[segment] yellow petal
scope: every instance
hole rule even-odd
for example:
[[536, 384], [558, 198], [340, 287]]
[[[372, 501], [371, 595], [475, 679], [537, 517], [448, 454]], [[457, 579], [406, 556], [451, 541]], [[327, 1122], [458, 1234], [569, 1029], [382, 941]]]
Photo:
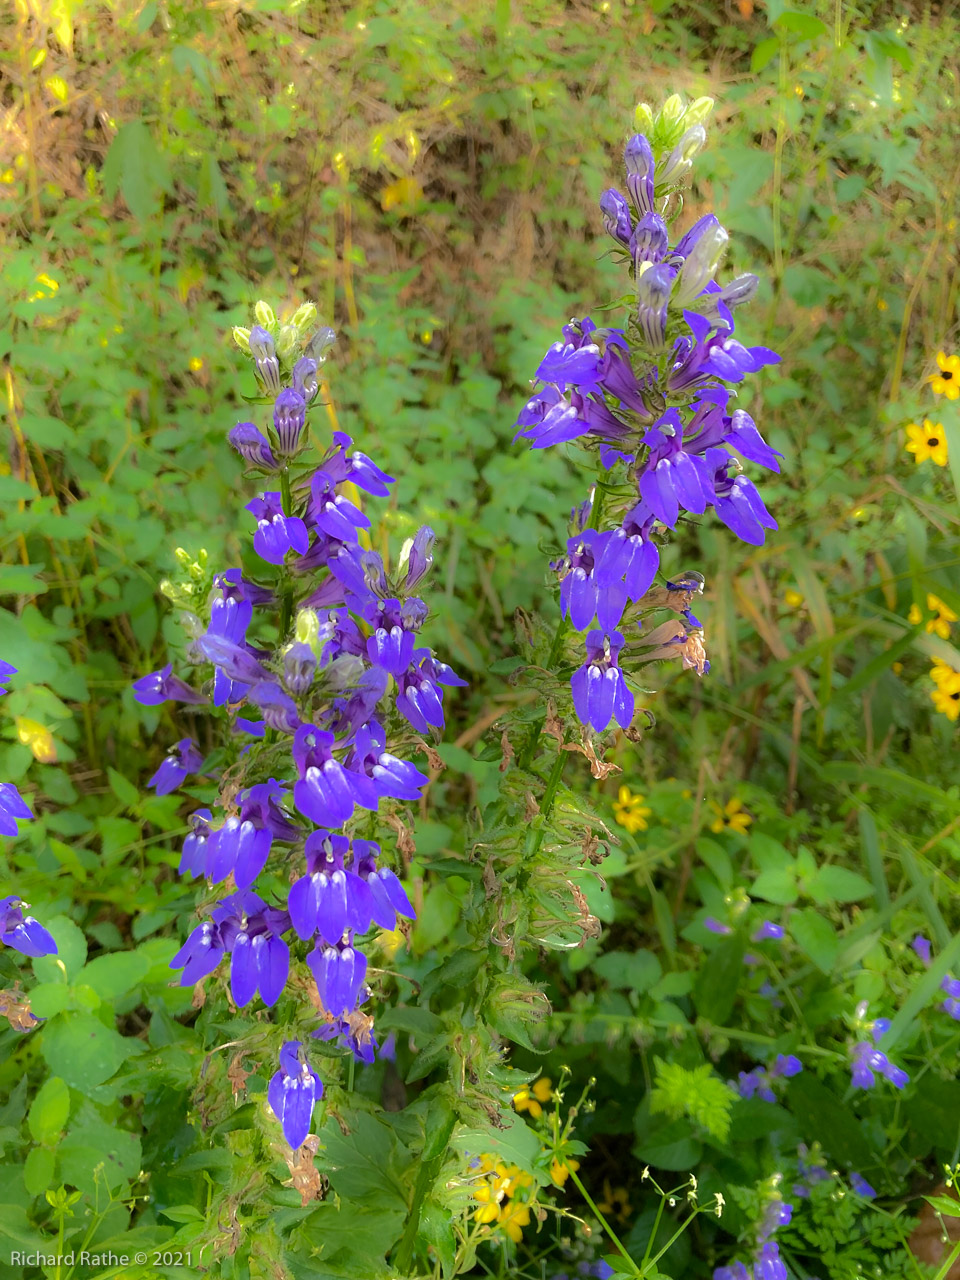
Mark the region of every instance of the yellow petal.
[[20, 742], [29, 747], [35, 757], [40, 763], [49, 764], [57, 761], [57, 749], [52, 735], [48, 729], [37, 721], [25, 717], [17, 716], [14, 720]]

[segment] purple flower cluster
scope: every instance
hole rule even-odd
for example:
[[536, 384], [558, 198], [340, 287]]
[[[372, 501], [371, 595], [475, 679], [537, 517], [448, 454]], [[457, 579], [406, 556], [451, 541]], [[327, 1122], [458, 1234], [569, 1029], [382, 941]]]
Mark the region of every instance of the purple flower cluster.
[[[883, 1076], [898, 1089], [902, 1089], [909, 1081], [909, 1076], [905, 1071], [891, 1063], [886, 1054], [877, 1047], [882, 1038], [890, 1028], [891, 1022], [886, 1018], [878, 1018], [868, 1025], [867, 1030], [872, 1039], [856, 1043], [850, 1050], [852, 1066], [851, 1084], [854, 1089], [870, 1089], [876, 1084], [876, 1074]], [[862, 1018], [866, 1013], [865, 1003], [858, 1006], [858, 1018]]]
[[[293, 950], [302, 941], [325, 1019], [313, 1036], [338, 1041], [360, 1061], [373, 1060], [372, 1019], [360, 1009], [369, 996], [366, 957], [357, 943], [374, 926], [390, 930], [416, 914], [406, 893], [373, 840], [354, 838], [343, 829], [387, 802], [418, 800], [429, 778], [392, 748], [443, 727], [445, 690], [465, 683], [419, 639], [429, 609], [415, 591], [432, 565], [433, 532], [424, 526], [404, 549], [397, 575], [362, 540], [370, 521], [357, 504], [357, 489], [377, 497], [388, 497], [393, 480], [339, 431], [314, 467], [297, 460], [308, 440], [307, 413], [319, 390], [317, 371], [333, 333], [322, 329], [303, 350], [300, 330], [316, 313], [309, 304], [281, 329], [267, 306], [257, 306], [258, 326], [234, 332], [241, 347], [249, 348], [262, 389], [273, 398], [272, 429], [239, 422], [228, 439], [254, 472], [279, 481], [246, 506], [254, 519], [253, 550], [266, 567], [262, 584], [233, 568], [212, 577], [207, 625], [195, 618], [188, 659], [211, 674], [199, 692], [167, 666], [136, 681], [134, 695], [147, 707], [169, 700], [219, 708], [233, 733], [250, 736], [222, 789], [219, 814], [205, 808], [192, 813], [179, 871], [230, 890], [188, 938], [172, 961], [185, 986], [207, 977], [229, 956], [232, 999], [241, 1008], [258, 996], [273, 1007], [286, 986]], [[268, 1097], [292, 1148], [302, 1144], [322, 1088], [298, 1040], [285, 1043]], [[150, 781], [160, 795], [172, 792], [205, 763], [192, 739], [181, 739]], [[276, 851], [287, 861], [302, 848], [286, 903], [269, 903], [252, 888]], [[279, 610], [282, 630], [276, 650], [261, 643], [258, 614]]]
[[[19, 951], [30, 958], [57, 953], [57, 947], [52, 935], [33, 917], [24, 915], [25, 904], [19, 897], [12, 895], [0, 899], [0, 943]], [[14, 838], [18, 833], [18, 820], [31, 820], [34, 815], [13, 783], [0, 783], [0, 834]], [[0, 660], [0, 697], [9, 691], [1, 686], [17, 672], [17, 668]]]
[[[750, 415], [728, 403], [745, 377], [781, 358], [763, 346], [745, 347], [734, 336], [733, 310], [755, 294], [758, 278], [747, 274], [722, 287], [714, 280], [728, 236], [712, 214], [705, 215], [672, 246], [663, 215], [679, 171], [669, 156], [658, 171], [648, 139], [638, 133], [625, 144], [628, 199], [615, 189], [604, 192], [599, 203], [605, 226], [628, 263], [637, 298], [625, 328], [598, 328], [589, 317], [567, 324], [536, 370], [536, 389], [516, 419], [517, 434], [537, 449], [574, 441], [599, 452], [602, 467], [631, 496], [601, 512], [599, 503], [586, 503], [575, 512], [565, 554], [551, 566], [559, 573], [561, 615], [586, 636], [586, 659], [572, 679], [573, 703], [580, 721], [600, 733], [613, 720], [627, 728], [634, 713], [634, 700], [620, 663], [638, 633], [638, 612], [657, 603], [648, 598], [660, 565], [659, 537], [686, 514], [700, 516], [711, 508], [737, 537], [755, 546], [763, 543], [767, 530], [778, 527], [738, 458], [778, 472], [780, 455], [765, 442]], [[667, 623], [643, 639], [654, 648], [643, 660], [681, 656], [702, 675], [707, 669], [699, 621], [686, 608], [683, 623]]]
[[772, 1238], [778, 1228], [790, 1224], [794, 1208], [777, 1197], [769, 1202], [759, 1225], [757, 1236], [757, 1248], [751, 1268], [740, 1260], [715, 1269], [713, 1273], [713, 1280], [787, 1280], [788, 1272], [779, 1252], [779, 1246]]
[[772, 1066], [768, 1069], [758, 1066], [747, 1072], [739, 1072], [736, 1087], [740, 1097], [746, 1099], [757, 1097], [768, 1102], [776, 1102], [776, 1096], [772, 1087], [772, 1082], [779, 1079], [788, 1079], [800, 1073], [803, 1068], [799, 1059], [793, 1054], [778, 1054]]

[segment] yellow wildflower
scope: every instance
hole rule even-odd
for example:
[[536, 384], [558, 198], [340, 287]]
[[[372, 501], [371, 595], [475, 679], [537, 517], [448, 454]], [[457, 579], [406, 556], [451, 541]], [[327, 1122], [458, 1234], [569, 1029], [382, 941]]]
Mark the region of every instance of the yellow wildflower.
[[195, 356], [189, 359], [189, 367], [192, 372], [198, 372], [203, 369], [204, 363], [202, 357]]
[[526, 1086], [513, 1096], [513, 1103], [518, 1113], [528, 1111], [534, 1119], [538, 1118], [542, 1115], [543, 1105], [553, 1097], [550, 1078], [542, 1077], [532, 1086]]
[[647, 829], [648, 825], [647, 819], [653, 811], [644, 804], [645, 796], [632, 793], [626, 785], [619, 787], [618, 798], [613, 807], [615, 820], [631, 834]]
[[940, 659], [935, 658], [933, 667], [930, 672], [930, 676], [939, 687], [948, 689], [952, 691], [954, 687], [960, 685], [960, 673], [949, 664]]
[[716, 815], [710, 829], [715, 833], [720, 833], [726, 830], [732, 830], [745, 835], [748, 827], [754, 822], [752, 816], [744, 809], [742, 800], [734, 796], [722, 809], [714, 801], [710, 804]]
[[937, 372], [929, 376], [927, 380], [935, 394], [945, 396], [950, 401], [960, 399], [960, 357], [956, 354], [947, 355], [940, 351], [936, 358], [939, 368]]
[[791, 608], [799, 608], [804, 602], [804, 596], [797, 591], [791, 588], [784, 591], [784, 601], [787, 606]]
[[627, 1190], [622, 1187], [612, 1188], [609, 1180], [605, 1179], [603, 1185], [603, 1198], [597, 1201], [597, 1207], [606, 1218], [615, 1217], [621, 1221], [626, 1221], [630, 1216], [632, 1208]]
[[504, 1204], [500, 1210], [499, 1225], [506, 1233], [514, 1243], [520, 1243], [522, 1236], [522, 1228], [530, 1223], [530, 1209], [526, 1205], [516, 1202]]
[[[929, 592], [926, 598], [927, 608], [929, 612], [935, 615], [927, 620], [925, 630], [929, 633], [935, 634], [944, 639], [948, 639], [950, 634], [950, 624], [958, 620], [958, 615], [938, 597]], [[911, 606], [907, 620], [913, 625], [918, 624], [922, 619], [921, 611], [915, 602]]]
[[906, 428], [908, 439], [906, 446], [906, 451], [914, 453], [917, 465], [930, 458], [937, 466], [946, 467], [948, 460], [948, 447], [942, 424], [933, 422], [925, 418], [922, 427], [915, 423], [909, 423]]
[[36, 760], [45, 764], [57, 762], [57, 747], [50, 730], [39, 722], [26, 717], [15, 716], [15, 724], [20, 742], [29, 747]]
[[550, 1178], [558, 1188], [563, 1188], [571, 1173], [576, 1171], [580, 1166], [580, 1162], [567, 1155], [563, 1160], [554, 1157], [550, 1169]]
[[958, 677], [951, 690], [951, 685], [942, 684], [932, 691], [930, 696], [937, 711], [947, 716], [950, 721], [956, 721], [960, 716], [960, 673], [956, 673]]

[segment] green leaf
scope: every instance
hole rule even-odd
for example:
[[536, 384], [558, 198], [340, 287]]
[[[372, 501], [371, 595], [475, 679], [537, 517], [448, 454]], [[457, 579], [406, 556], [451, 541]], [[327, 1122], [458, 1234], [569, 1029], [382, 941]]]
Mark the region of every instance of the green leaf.
[[112, 767], [108, 767], [107, 771], [110, 787], [117, 799], [128, 809], [135, 809], [140, 800], [140, 794], [137, 788], [125, 777]]
[[694, 988], [694, 999], [698, 1014], [716, 1025], [723, 1025], [732, 1011], [737, 998], [745, 948], [743, 934], [737, 933], [721, 942], [704, 961], [696, 980]]
[[634, 953], [618, 951], [607, 952], [594, 961], [591, 967], [594, 973], [615, 988], [632, 990], [638, 993], [644, 993], [659, 981], [662, 971], [659, 960], [653, 952], [641, 949]]
[[752, 51], [750, 67], [752, 73], [757, 74], [767, 66], [778, 53], [780, 46], [780, 39], [774, 35], [759, 42]]
[[33, 1137], [37, 1143], [48, 1143], [64, 1129], [69, 1115], [70, 1107], [69, 1090], [63, 1079], [53, 1076], [46, 1081], [37, 1094], [28, 1112], [28, 1126]]
[[48, 589], [47, 585], [35, 576], [45, 570], [46, 565], [28, 565], [0, 564], [0, 596], [9, 595], [28, 595], [33, 596], [45, 593]]
[[406, 1212], [407, 1196], [394, 1171], [398, 1142], [392, 1130], [378, 1119], [368, 1113], [355, 1110], [341, 1117], [351, 1130], [345, 1135], [336, 1120], [329, 1119], [321, 1131], [323, 1146], [317, 1157], [317, 1164], [325, 1172], [338, 1195], [353, 1200], [374, 1195], [385, 1210], [400, 1209]]
[[119, 190], [134, 217], [143, 222], [148, 221], [156, 211], [161, 192], [169, 190], [166, 158], [157, 146], [146, 124], [137, 119], [121, 125], [106, 155], [101, 172], [105, 192], [112, 199]]
[[762, 871], [750, 887], [750, 896], [780, 905], [791, 905], [797, 900], [798, 890], [795, 869], [792, 866]]
[[73, 1088], [86, 1092], [109, 1079], [130, 1054], [141, 1052], [145, 1046], [137, 1039], [125, 1039], [90, 1014], [72, 1014], [67, 1017], [59, 1017], [44, 1028], [42, 1043], [43, 1056], [52, 1070], [58, 1073]]
[[82, 931], [69, 917], [61, 915], [45, 921], [45, 926], [55, 939], [58, 949], [57, 954], [33, 959], [33, 971], [41, 983], [59, 982], [65, 983], [74, 979], [85, 963], [87, 952], [87, 943]]
[[937, 1212], [945, 1216], [954, 1217], [960, 1217], [960, 1203], [957, 1199], [942, 1195], [923, 1197]]
[[24, 1163], [23, 1176], [24, 1186], [31, 1196], [42, 1195], [52, 1185], [54, 1174], [56, 1158], [54, 1151], [46, 1147], [38, 1146], [32, 1148], [28, 1153]]
[[793, 10], [788, 10], [781, 13], [777, 19], [772, 24], [776, 29], [790, 32], [798, 36], [802, 40], [811, 40], [828, 33], [828, 27], [824, 21], [812, 15]]
[[831, 974], [839, 949], [839, 941], [834, 927], [818, 912], [810, 907], [791, 915], [789, 927], [791, 935], [796, 943], [823, 974]]
[[139, 1138], [132, 1133], [112, 1127], [108, 1123], [90, 1121], [71, 1130], [57, 1148], [62, 1179], [91, 1195], [96, 1188], [96, 1169], [101, 1166], [108, 1186], [114, 1192], [122, 1183], [136, 1177], [140, 1170], [141, 1146]]
[[535, 1131], [516, 1113], [508, 1113], [501, 1116], [505, 1127], [499, 1128], [492, 1125], [468, 1126], [457, 1126], [452, 1139], [452, 1145], [470, 1156], [492, 1155], [501, 1157], [506, 1164], [515, 1164], [526, 1173], [536, 1176], [535, 1166], [540, 1153], [540, 1143]]
[[873, 889], [869, 881], [857, 873], [836, 865], [828, 865], [820, 868], [814, 877], [806, 883], [807, 893], [816, 901], [825, 905], [833, 902], [844, 903], [859, 901], [872, 895]]
[[89, 962], [80, 972], [76, 981], [89, 985], [103, 1001], [111, 1001], [126, 994], [138, 986], [151, 967], [151, 961], [140, 951], [129, 951], [112, 953], [100, 956]]
[[886, 1052], [908, 1033], [920, 1012], [936, 997], [943, 979], [952, 969], [960, 956], [960, 934], [957, 934], [934, 961], [902, 1005], [884, 1036], [883, 1047]]
[[810, 1071], [805, 1071], [787, 1081], [788, 1098], [791, 1109], [799, 1122], [803, 1136], [808, 1142], [820, 1141], [830, 1156], [841, 1164], [859, 1169], [871, 1165], [876, 1155], [854, 1113], [843, 1103]]

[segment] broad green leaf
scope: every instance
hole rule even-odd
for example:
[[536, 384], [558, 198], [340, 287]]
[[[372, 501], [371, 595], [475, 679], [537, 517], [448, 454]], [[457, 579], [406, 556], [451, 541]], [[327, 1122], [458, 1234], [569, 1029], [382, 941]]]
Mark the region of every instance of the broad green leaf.
[[812, 15], [793, 10], [788, 10], [781, 13], [772, 24], [775, 28], [793, 33], [803, 40], [811, 40], [828, 33], [828, 27], [823, 20]]
[[151, 967], [151, 962], [143, 953], [138, 951], [117, 952], [99, 956], [85, 965], [76, 980], [87, 985], [104, 1001], [114, 1000], [132, 990], [141, 982]]
[[59, 1016], [44, 1028], [41, 1046], [44, 1057], [53, 1072], [57, 1073], [73, 1088], [86, 1092], [109, 1079], [130, 1054], [141, 1052], [144, 1047], [139, 1040], [124, 1038], [90, 1014], [79, 1013]]
[[822, 904], [856, 902], [872, 895], [873, 889], [869, 881], [857, 873], [846, 868], [836, 865], [828, 865], [820, 868], [812, 880], [807, 882], [806, 889], [810, 897]]
[[662, 970], [657, 955], [647, 950], [639, 950], [635, 952], [612, 951], [605, 953], [593, 962], [592, 969], [597, 976], [609, 982], [612, 987], [632, 990], [638, 993], [646, 992], [660, 979]]
[[53, 1182], [56, 1158], [54, 1151], [46, 1147], [35, 1146], [27, 1154], [23, 1170], [23, 1181], [27, 1191], [33, 1196], [43, 1195]]
[[33, 969], [39, 981], [43, 983], [72, 981], [86, 962], [87, 944], [82, 932], [70, 917], [61, 915], [44, 921], [44, 926], [56, 941], [58, 950], [56, 954], [33, 959]]
[[780, 39], [774, 35], [759, 42], [754, 48], [751, 55], [751, 72], [756, 74], [764, 70], [777, 54], [780, 48]]
[[789, 931], [795, 942], [823, 974], [830, 974], [839, 951], [840, 944], [834, 927], [818, 912], [810, 907], [791, 915], [789, 926]]
[[53, 1076], [46, 1080], [34, 1099], [28, 1114], [28, 1124], [32, 1135], [38, 1143], [48, 1143], [64, 1128], [70, 1111], [70, 1102], [69, 1091], [63, 1079], [57, 1076]]
[[694, 1001], [699, 1015], [715, 1025], [723, 1025], [732, 1011], [738, 995], [739, 985], [743, 970], [743, 960], [745, 945], [743, 935], [738, 933], [723, 940], [704, 960], [694, 985]]

